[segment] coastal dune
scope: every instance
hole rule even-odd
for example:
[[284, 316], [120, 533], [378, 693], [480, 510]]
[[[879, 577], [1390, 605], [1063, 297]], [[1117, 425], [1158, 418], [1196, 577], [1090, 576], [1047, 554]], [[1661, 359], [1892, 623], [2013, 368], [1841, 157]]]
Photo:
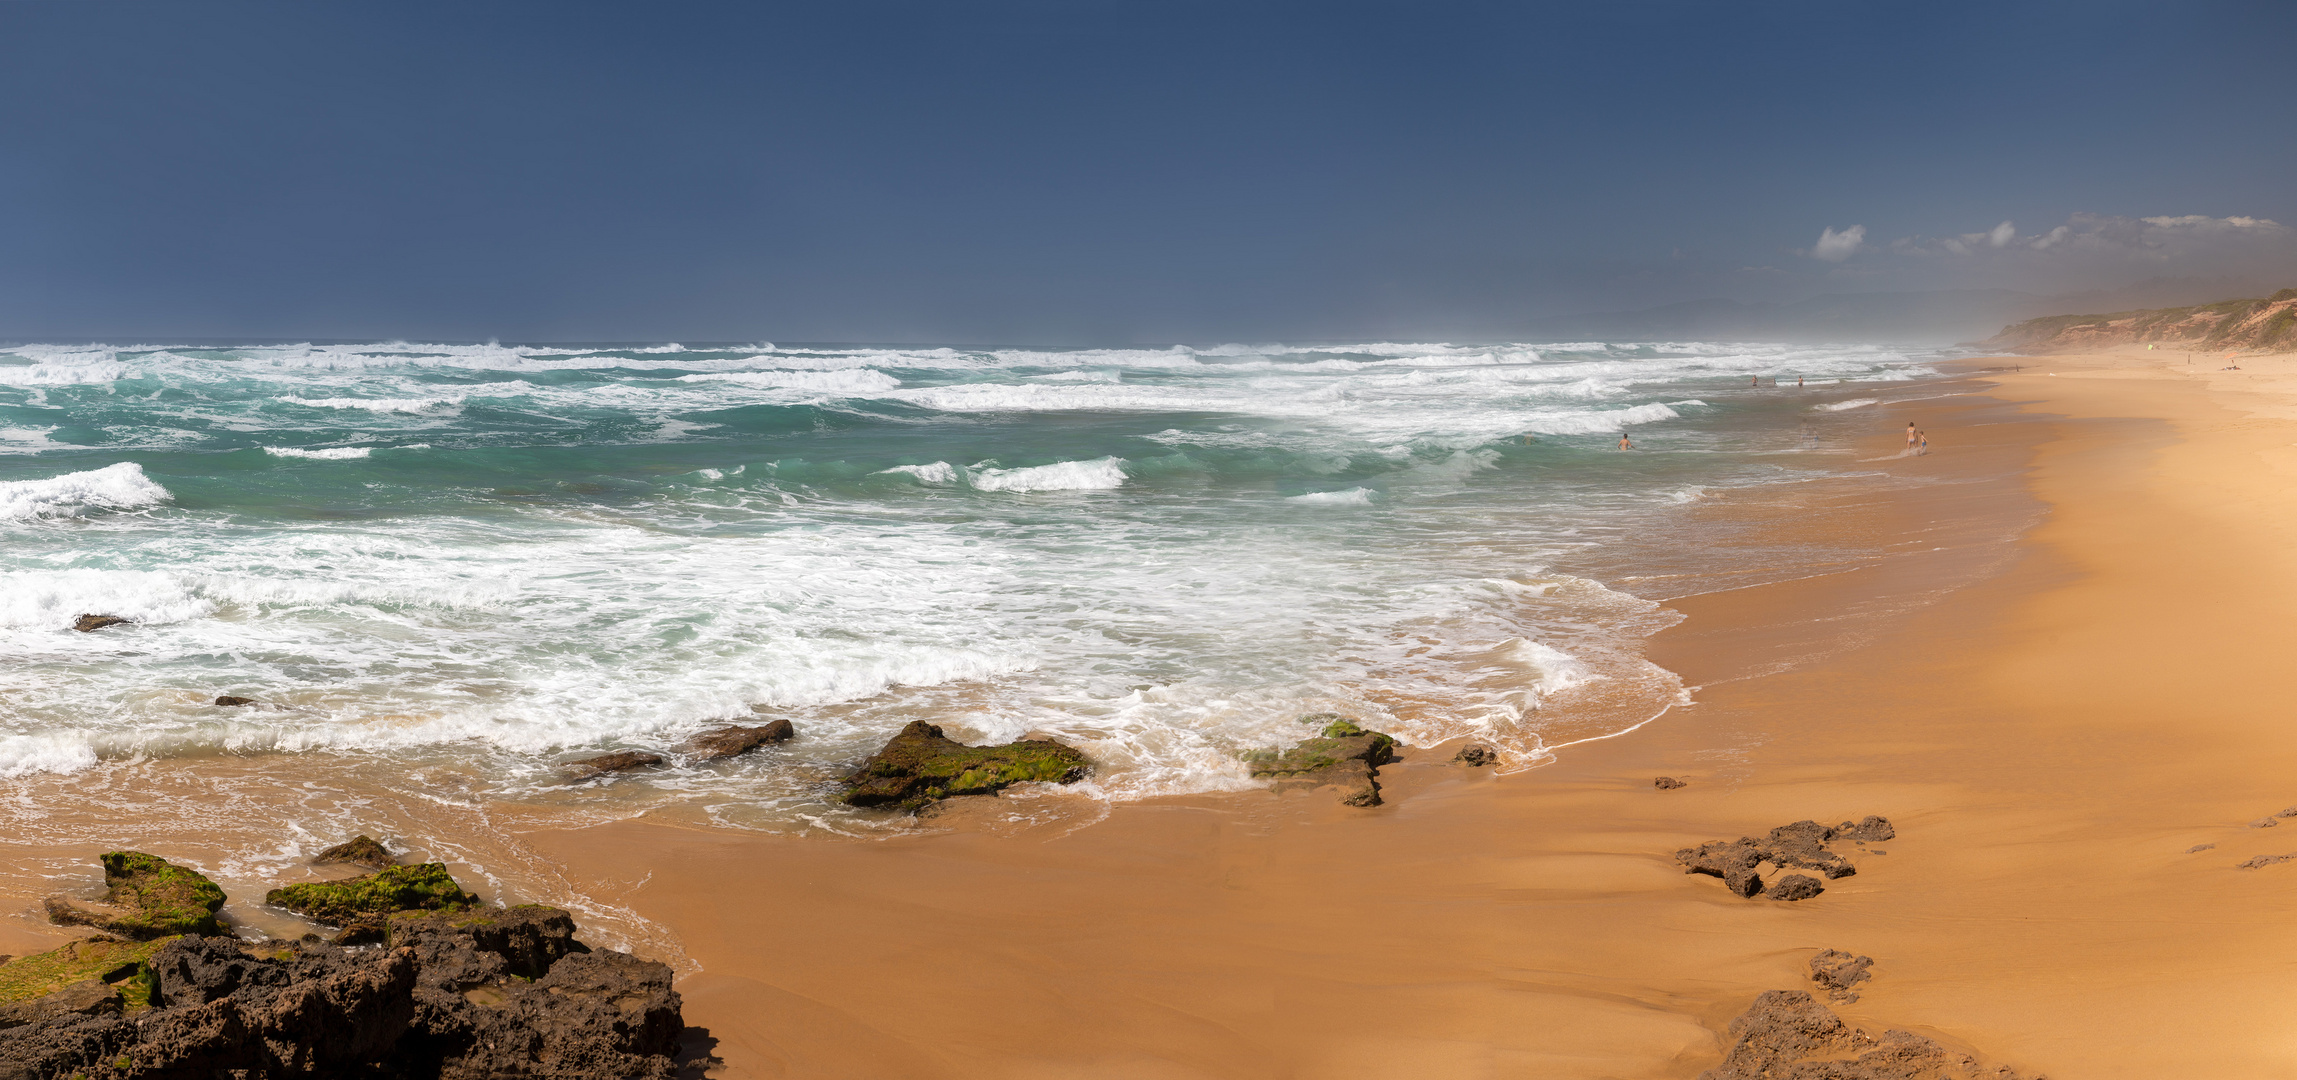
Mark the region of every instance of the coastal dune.
[[[1857, 570], [1672, 601], [1688, 619], [1655, 640], [1653, 658], [1698, 686], [1697, 703], [1622, 737], [1564, 749], [1555, 765], [1501, 776], [1449, 763], [1452, 746], [1418, 749], [1380, 772], [1388, 806], [1366, 811], [1292, 795], [1161, 799], [1100, 812], [1080, 798], [983, 799], [955, 805], [918, 834], [870, 842], [734, 834], [639, 821], [525, 837], [579, 884], [615, 895], [668, 930], [700, 970], [681, 979], [689, 1022], [709, 1032], [688, 1054], [714, 1077], [884, 1077], [1691, 1077], [1721, 1062], [1726, 1024], [1765, 989], [1809, 989], [1806, 962], [1830, 947], [1875, 958], [1873, 977], [1840, 1015], [1865, 1029], [1905, 1028], [2031, 1077], [2284, 1076], [2297, 1066], [2297, 1040], [2279, 1033], [2297, 997], [2296, 864], [2239, 865], [2296, 850], [2297, 755], [2284, 704], [2297, 575], [2284, 555], [2297, 528], [2297, 373], [2194, 372], [2142, 353], [1980, 362], [1965, 395], [1876, 411], [1872, 451], [1886, 455], [1907, 418], [1931, 432], [1935, 453], [1883, 465], [1909, 480], [1886, 498], [1712, 510], [1901, 537], [1900, 554]], [[1874, 813], [1896, 823], [1897, 838], [1855, 850], [1856, 871], [1803, 902], [1740, 898], [1675, 862], [1676, 849], [1814, 817], [1824, 824]], [[1688, 779], [1682, 790], [1654, 790], [1656, 774]]]

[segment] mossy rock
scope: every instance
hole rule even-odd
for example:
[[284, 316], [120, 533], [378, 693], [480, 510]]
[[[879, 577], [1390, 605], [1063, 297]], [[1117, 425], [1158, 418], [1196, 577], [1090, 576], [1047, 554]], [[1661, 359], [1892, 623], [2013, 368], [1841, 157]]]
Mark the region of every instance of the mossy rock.
[[311, 860], [313, 865], [322, 865], [334, 863], [347, 863], [364, 866], [376, 870], [386, 869], [397, 864], [397, 858], [381, 843], [361, 833], [351, 840], [324, 850]]
[[1048, 740], [1023, 740], [1001, 745], [970, 747], [948, 739], [939, 727], [918, 720], [911, 723], [847, 778], [843, 802], [860, 807], [882, 806], [911, 812], [935, 800], [966, 795], [990, 794], [1019, 782], [1073, 783], [1089, 774], [1090, 765], [1076, 749]]
[[453, 910], [476, 905], [479, 898], [463, 891], [441, 863], [391, 867], [373, 874], [338, 881], [297, 884], [270, 891], [264, 901], [322, 923], [341, 926], [365, 916], [379, 916], [407, 910]]
[[1300, 717], [1303, 724], [1320, 727], [1321, 735], [1305, 739], [1291, 748], [1248, 751], [1241, 756], [1254, 777], [1274, 780], [1276, 790], [1330, 786], [1343, 789], [1342, 801], [1354, 806], [1378, 806], [1381, 802], [1376, 776], [1378, 767], [1394, 760], [1396, 741], [1389, 735], [1364, 729], [1351, 718], [1327, 712]]
[[145, 939], [186, 934], [215, 935], [223, 932], [216, 915], [226, 901], [226, 893], [199, 872], [142, 852], [116, 851], [100, 856], [109, 888], [104, 902], [119, 910], [110, 912], [85, 909], [57, 896], [45, 902], [51, 921], [61, 924], [90, 926], [129, 938]]
[[147, 965], [153, 955], [175, 936], [141, 941], [128, 941], [106, 937], [85, 938], [43, 953], [19, 957], [0, 965], [0, 1007], [32, 1001], [87, 979], [110, 983], [133, 1009], [149, 1004], [153, 982]]

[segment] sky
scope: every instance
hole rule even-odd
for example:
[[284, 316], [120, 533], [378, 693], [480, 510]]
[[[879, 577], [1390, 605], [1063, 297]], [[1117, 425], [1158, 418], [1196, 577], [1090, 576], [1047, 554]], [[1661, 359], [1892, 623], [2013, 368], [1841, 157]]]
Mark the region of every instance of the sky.
[[522, 2], [346, 4], [5, 0], [0, 28], [0, 338], [820, 341], [1091, 344], [1354, 339], [1507, 339], [1546, 317], [1712, 298], [1779, 302], [1838, 292], [2005, 288], [2052, 295], [2190, 277], [2246, 289], [2297, 285], [2297, 63], [2297, 3], [1985, 2], [1221, 3]]

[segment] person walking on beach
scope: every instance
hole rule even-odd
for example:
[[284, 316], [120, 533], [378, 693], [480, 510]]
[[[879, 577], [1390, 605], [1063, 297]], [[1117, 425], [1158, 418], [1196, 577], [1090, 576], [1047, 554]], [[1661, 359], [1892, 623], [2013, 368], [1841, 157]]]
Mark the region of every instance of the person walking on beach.
[[1927, 435], [1917, 430], [1916, 435], [1917, 442], [1916, 447], [1917, 456], [1926, 456], [1928, 451]]
[[1908, 450], [1912, 450], [1916, 447], [1919, 436], [1919, 432], [1915, 428], [1914, 422], [1909, 421], [1906, 430], [1906, 443]]

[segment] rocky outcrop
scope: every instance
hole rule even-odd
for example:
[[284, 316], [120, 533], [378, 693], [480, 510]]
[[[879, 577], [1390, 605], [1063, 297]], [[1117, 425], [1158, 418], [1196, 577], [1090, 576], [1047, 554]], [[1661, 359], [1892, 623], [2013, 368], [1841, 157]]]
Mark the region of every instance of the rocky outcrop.
[[259, 704], [258, 700], [252, 698], [228, 695], [221, 695], [214, 699], [213, 705], [220, 707], [238, 707]]
[[2254, 350], [2271, 352], [2297, 349], [2297, 289], [2284, 289], [2265, 299], [2240, 299], [2190, 307], [2128, 311], [2106, 314], [2048, 316], [2012, 325], [1981, 345], [2027, 353], [2078, 352], [2135, 343], [2159, 343], [2173, 348]]
[[420, 965], [413, 1030], [398, 1054], [414, 1075], [477, 1079], [500, 1077], [667, 1077], [683, 1023], [668, 967], [609, 950], [590, 950], [574, 938], [572, 918], [557, 908], [526, 906], [455, 915], [395, 916], [390, 923], [390, 945], [412, 951]]
[[428, 863], [409, 866], [393, 866], [369, 875], [336, 881], [303, 883], [269, 891], [264, 903], [282, 908], [322, 923], [341, 926], [406, 910], [457, 910], [477, 905], [478, 898], [462, 890], [441, 863]]
[[575, 779], [588, 779], [613, 773], [661, 765], [665, 760], [661, 755], [637, 751], [622, 751], [566, 763], [566, 767]]
[[1480, 744], [1471, 743], [1461, 748], [1453, 758], [1453, 762], [1471, 767], [1482, 767], [1498, 763], [1499, 756], [1493, 748]]
[[90, 632], [117, 625], [130, 624], [130, 619], [110, 615], [82, 614], [71, 628], [82, 633]]
[[1890, 1030], [1877, 1037], [1850, 1026], [1803, 990], [1775, 990], [1762, 993], [1747, 1011], [1730, 1022], [1727, 1034], [1728, 1048], [1721, 1066], [1700, 1074], [1700, 1080], [2020, 1080], [2019, 1074], [2005, 1067], [1984, 1065], [1969, 1055], [1953, 1052], [1926, 1037], [1902, 1030]]
[[794, 737], [794, 728], [788, 719], [777, 719], [767, 724], [756, 726], [726, 726], [696, 735], [681, 747], [681, 751], [696, 761], [713, 761], [742, 755], [765, 745], [787, 741]]
[[912, 722], [847, 777], [843, 801], [850, 805], [912, 811], [941, 798], [992, 793], [1020, 782], [1073, 783], [1089, 774], [1089, 762], [1075, 749], [1048, 739], [1025, 739], [1007, 744], [971, 747], [947, 738], [939, 727], [922, 721]]
[[[1716, 841], [1676, 852], [1687, 873], [1719, 876], [1733, 894], [1750, 898], [1765, 890], [1761, 866], [1817, 870], [1829, 881], [1857, 873], [1854, 864], [1825, 846], [1836, 841], [1858, 844], [1891, 839], [1896, 834], [1888, 821], [1876, 815], [1857, 823], [1846, 822], [1831, 828], [1806, 820], [1775, 828], [1762, 841], [1745, 836], [1735, 841]], [[1794, 884], [1789, 895], [1782, 892], [1777, 898], [1787, 900], [1804, 899], [1824, 891], [1817, 879], [1791, 874], [1780, 881], [1781, 887], [1798, 878], [1809, 884]]]
[[1382, 801], [1376, 777], [1378, 767], [1395, 760], [1395, 740], [1390, 736], [1361, 728], [1353, 719], [1335, 714], [1312, 714], [1301, 718], [1303, 723], [1323, 725], [1321, 734], [1287, 749], [1253, 751], [1243, 757], [1253, 777], [1273, 780], [1272, 789], [1279, 791], [1337, 786], [1344, 804], [1367, 807], [1380, 805]]
[[397, 857], [378, 841], [362, 834], [350, 840], [324, 850], [310, 860], [312, 865], [347, 864], [362, 866], [375, 870], [384, 870], [397, 865]]
[[1830, 1000], [1840, 1003], [1854, 1003], [1860, 998], [1854, 986], [1869, 979], [1872, 957], [1860, 956], [1838, 950], [1828, 949], [1813, 956], [1809, 962], [1810, 978], [1826, 992]]
[[[49, 1004], [36, 1018], [0, 1029], [0, 1080], [78, 1076], [93, 1080], [160, 1080], [231, 1075], [269, 1080], [328, 1077], [579, 1080], [661, 1080], [670, 1076], [683, 1021], [668, 967], [609, 950], [590, 951], [574, 938], [572, 919], [559, 909], [532, 907], [394, 918], [389, 948], [362, 951], [294, 942], [241, 943], [224, 938], [180, 938], [126, 947], [146, 949], [145, 958], [128, 966], [146, 991], [141, 998], [89, 988], [84, 979], [38, 999]], [[27, 956], [0, 967], [0, 988], [29, 960]]]
[[100, 857], [108, 890], [101, 905], [82, 905], [57, 895], [44, 901], [49, 920], [60, 925], [84, 925], [127, 938], [148, 939], [184, 934], [207, 935], [223, 933], [216, 915], [226, 900], [223, 891], [199, 872], [144, 853], [118, 850]]
[[1688, 782], [1674, 777], [1661, 776], [1654, 778], [1653, 785], [1656, 790], [1673, 790], [1688, 787]]

